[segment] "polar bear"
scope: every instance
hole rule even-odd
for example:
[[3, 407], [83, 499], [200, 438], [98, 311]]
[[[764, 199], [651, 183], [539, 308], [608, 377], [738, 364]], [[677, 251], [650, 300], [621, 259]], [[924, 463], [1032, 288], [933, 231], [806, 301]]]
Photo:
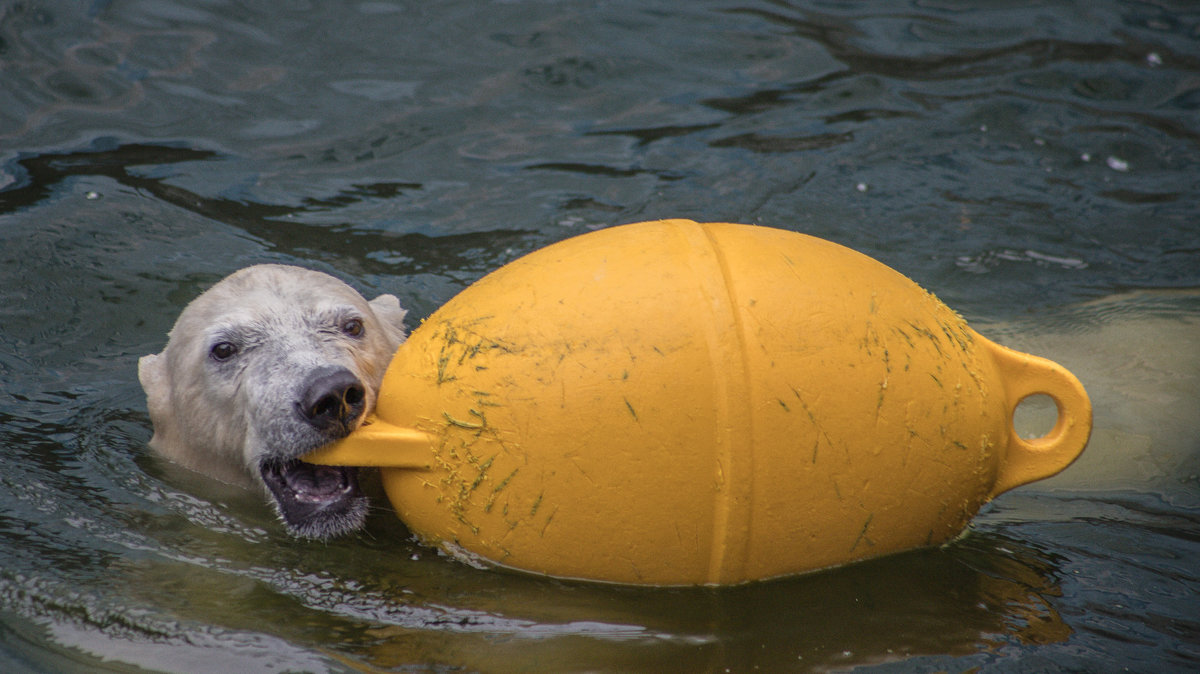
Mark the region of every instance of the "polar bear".
[[357, 469], [310, 465], [299, 460], [305, 453], [350, 434], [373, 408], [384, 372], [396, 348], [405, 340], [404, 311], [393, 295], [382, 295], [369, 302], [348, 285], [327, 274], [293, 266], [266, 264], [245, 268], [230, 275], [193, 300], [178, 317], [162, 353], [141, 357], [138, 369], [154, 430], [150, 446], [168, 459], [226, 482], [263, 488], [289, 532], [302, 537], [324, 539], [354, 531], [363, 525], [369, 504], [359, 487]]

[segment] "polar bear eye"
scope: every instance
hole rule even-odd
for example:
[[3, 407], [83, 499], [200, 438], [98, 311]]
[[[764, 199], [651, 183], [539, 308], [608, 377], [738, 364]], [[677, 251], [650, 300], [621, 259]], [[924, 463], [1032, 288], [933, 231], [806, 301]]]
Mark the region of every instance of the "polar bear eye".
[[353, 337], [358, 337], [362, 336], [364, 329], [362, 321], [356, 318], [351, 318], [343, 323], [342, 328], [342, 332], [347, 335]]
[[213, 359], [219, 361], [225, 361], [233, 357], [238, 352], [238, 347], [231, 342], [223, 341], [213, 345], [209, 353]]

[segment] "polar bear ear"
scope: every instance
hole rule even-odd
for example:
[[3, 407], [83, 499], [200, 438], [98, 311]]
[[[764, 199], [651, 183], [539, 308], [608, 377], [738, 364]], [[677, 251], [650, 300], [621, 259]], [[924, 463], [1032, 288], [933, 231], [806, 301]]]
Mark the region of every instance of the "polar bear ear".
[[397, 346], [405, 340], [407, 333], [404, 322], [407, 311], [401, 307], [397, 298], [389, 293], [377, 297], [369, 302], [370, 307]]
[[155, 424], [155, 435], [161, 438], [166, 430], [164, 426], [167, 422], [169, 409], [170, 395], [170, 381], [163, 354], [154, 354], [141, 357], [138, 362], [138, 377], [147, 397], [147, 405], [151, 420]]
[[162, 354], [152, 354], [141, 357], [138, 362], [138, 374], [139, 380], [147, 395], [148, 401], [153, 401], [161, 399], [166, 396], [169, 389], [169, 381], [164, 367]]

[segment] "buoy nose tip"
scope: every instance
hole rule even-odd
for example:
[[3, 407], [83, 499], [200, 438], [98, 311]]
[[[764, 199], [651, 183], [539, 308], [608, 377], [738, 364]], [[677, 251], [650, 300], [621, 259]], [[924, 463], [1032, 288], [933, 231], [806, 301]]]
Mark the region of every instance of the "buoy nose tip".
[[304, 461], [320, 465], [373, 467], [421, 470], [429, 469], [432, 459], [432, 439], [425, 433], [416, 429], [397, 426], [370, 416], [361, 427], [343, 439], [320, 448], [302, 457]]

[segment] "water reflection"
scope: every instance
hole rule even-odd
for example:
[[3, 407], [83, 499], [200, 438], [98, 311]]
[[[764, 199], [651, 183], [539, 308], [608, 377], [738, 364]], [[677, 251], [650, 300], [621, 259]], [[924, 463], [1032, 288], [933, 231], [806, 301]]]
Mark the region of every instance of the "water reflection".
[[967, 655], [1008, 642], [1044, 644], [1065, 640], [1072, 632], [1047, 599], [1059, 595], [1055, 559], [1043, 552], [1000, 535], [974, 533], [944, 550], [916, 552], [809, 576], [721, 590], [641, 589], [568, 583], [520, 575], [496, 578], [496, 571], [470, 571], [412, 546], [337, 544], [317, 553], [276, 545], [272, 566], [263, 566], [258, 545], [225, 540], [214, 565], [213, 535], [198, 533], [202, 540], [185, 544], [177, 562], [158, 561], [122, 569], [139, 595], [179, 597], [179, 618], [242, 632], [289, 613], [282, 635], [292, 642], [320, 644], [347, 665], [388, 669], [418, 665], [443, 665], [477, 671], [700, 671], [745, 670], [780, 671], [846, 667], [930, 655]]

